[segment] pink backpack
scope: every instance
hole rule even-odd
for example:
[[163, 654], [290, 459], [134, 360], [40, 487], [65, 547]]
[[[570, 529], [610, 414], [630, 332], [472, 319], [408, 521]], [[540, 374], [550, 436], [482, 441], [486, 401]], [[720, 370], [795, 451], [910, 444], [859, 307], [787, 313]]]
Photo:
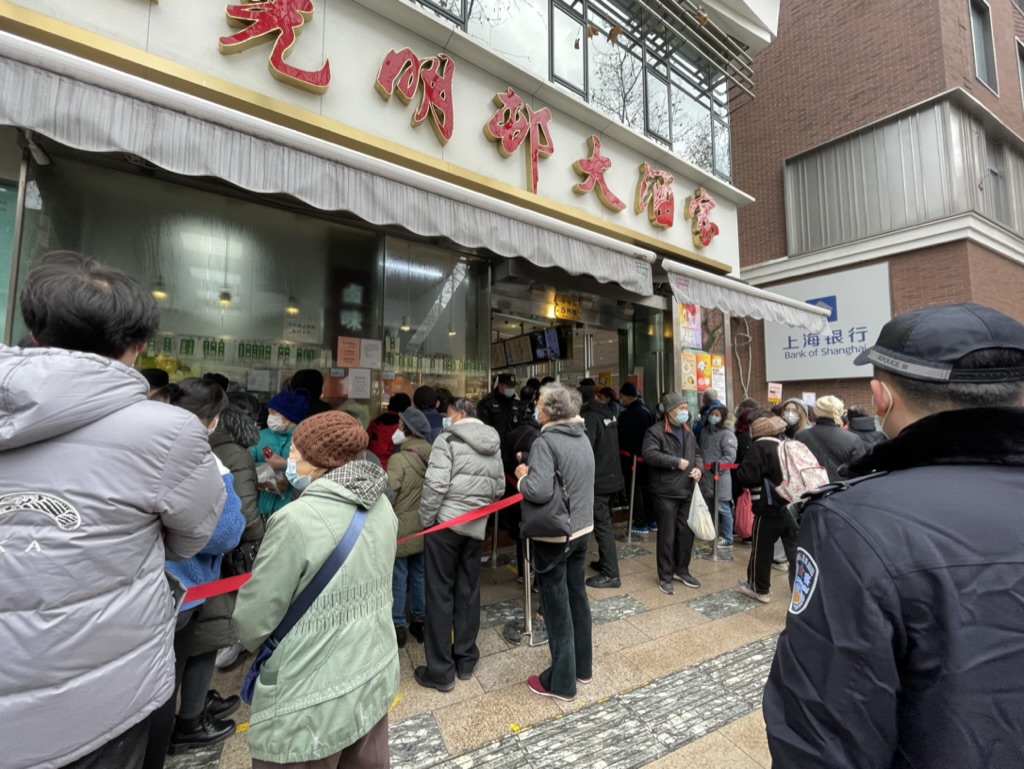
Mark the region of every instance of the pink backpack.
[[829, 483], [827, 471], [820, 464], [809, 448], [804, 444], [795, 440], [780, 440], [773, 438], [762, 438], [778, 443], [778, 455], [783, 475], [782, 483], [776, 488], [777, 493], [789, 502], [795, 502], [805, 494]]

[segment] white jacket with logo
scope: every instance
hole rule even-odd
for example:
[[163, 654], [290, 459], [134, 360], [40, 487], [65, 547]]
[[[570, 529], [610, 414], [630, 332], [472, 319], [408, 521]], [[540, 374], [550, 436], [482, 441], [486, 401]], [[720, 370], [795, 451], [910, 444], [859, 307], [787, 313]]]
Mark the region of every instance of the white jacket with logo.
[[186, 410], [146, 400], [147, 382], [138, 372], [105, 357], [50, 348], [25, 350], [0, 346], [0, 652], [0, 764], [6, 769], [46, 769], [63, 766], [95, 750], [149, 715], [172, 695], [174, 658], [172, 644], [176, 608], [164, 569], [164, 560], [189, 558], [206, 544], [222, 510], [226, 492], [201, 423]]

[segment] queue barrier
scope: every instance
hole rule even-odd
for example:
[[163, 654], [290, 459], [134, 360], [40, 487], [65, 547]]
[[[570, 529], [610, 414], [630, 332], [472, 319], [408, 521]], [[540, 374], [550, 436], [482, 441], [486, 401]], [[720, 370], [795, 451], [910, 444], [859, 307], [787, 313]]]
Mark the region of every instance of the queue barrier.
[[[522, 495], [518, 493], [484, 506], [397, 540], [397, 544], [422, 536], [486, 517], [522, 501]], [[237, 591], [251, 578], [251, 572], [193, 586], [187, 590], [184, 600], [185, 603], [202, 600]]]

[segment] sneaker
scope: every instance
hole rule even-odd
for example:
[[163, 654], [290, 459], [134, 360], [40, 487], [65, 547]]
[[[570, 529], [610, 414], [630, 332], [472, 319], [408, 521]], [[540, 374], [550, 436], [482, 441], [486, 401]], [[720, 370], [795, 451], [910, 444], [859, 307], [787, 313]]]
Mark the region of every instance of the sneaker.
[[660, 590], [664, 593], [670, 595], [674, 595], [674, 587], [670, 581], [659, 580], [658, 585]]
[[397, 646], [399, 649], [404, 648], [407, 642], [407, 630], [405, 626], [396, 625], [394, 626], [397, 642]]
[[230, 646], [221, 649], [217, 652], [215, 664], [216, 668], [221, 670], [229, 668], [234, 665], [240, 656], [246, 649], [240, 642], [236, 642]]
[[731, 549], [733, 546], [733, 541], [729, 540], [725, 540], [724, 538], [719, 538], [717, 541], [717, 547], [720, 549]]
[[524, 584], [525, 582], [525, 578], [524, 576], [520, 574], [520, 575], [516, 577], [516, 582], [519, 584]]
[[408, 628], [409, 632], [418, 643], [423, 644], [425, 637], [424, 620], [420, 619], [414, 618]]
[[475, 663], [472, 667], [466, 668], [461, 669], [457, 667], [457, 678], [460, 680], [466, 681], [471, 679], [475, 668]]
[[414, 678], [419, 685], [425, 688], [431, 688], [441, 692], [451, 692], [455, 687], [455, 681], [443, 684], [435, 682], [429, 678], [427, 666], [419, 666], [414, 669]]
[[649, 524], [649, 528], [651, 532], [657, 532], [658, 528], [657, 522], [653, 522]]
[[541, 683], [539, 676], [534, 676], [528, 677], [527, 684], [530, 691], [541, 696], [551, 697], [563, 701], [570, 702], [574, 700], [576, 696], [570, 696], [560, 695], [546, 690]]
[[739, 580], [738, 582], [737, 591], [746, 596], [762, 603], [770, 603], [770, 597], [768, 593], [757, 593], [750, 584], [744, 580]]
[[597, 588], [621, 588], [621, 580], [617, 577], [611, 577], [601, 574], [594, 576], [586, 579], [585, 583], [588, 587]]
[[601, 565], [599, 560], [595, 560], [588, 563], [589, 568], [600, 573], [601, 569]]
[[650, 529], [646, 527], [641, 527], [633, 526], [631, 530], [633, 535], [646, 535], [650, 533]]
[[788, 573], [789, 567], [787, 560], [782, 562], [773, 562], [772, 569], [782, 572]]
[[701, 582], [687, 572], [682, 574], [677, 573], [673, 575], [673, 579], [680, 582], [689, 588], [698, 589], [701, 587]]
[[587, 685], [591, 683], [593, 679], [591, 675], [591, 677], [577, 677], [577, 683]]

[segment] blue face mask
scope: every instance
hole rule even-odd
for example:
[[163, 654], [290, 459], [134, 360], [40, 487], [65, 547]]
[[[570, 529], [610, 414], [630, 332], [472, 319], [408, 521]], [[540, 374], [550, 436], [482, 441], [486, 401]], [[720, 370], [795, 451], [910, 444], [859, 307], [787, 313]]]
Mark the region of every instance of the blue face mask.
[[292, 459], [288, 459], [285, 475], [289, 483], [298, 491], [304, 491], [312, 483], [312, 478], [307, 475], [299, 475], [297, 469], [296, 460]]
[[678, 425], [682, 426], [687, 424], [689, 420], [689, 414], [688, 410], [684, 410], [676, 413], [672, 416], [672, 420]]
[[514, 386], [509, 388], [503, 388], [503, 395], [507, 398], [511, 398], [515, 397], [516, 393]]
[[719, 424], [722, 419], [720, 415], [716, 414], [713, 414], [708, 417], [708, 421], [710, 425], [714, 426]]
[[447, 429], [452, 426], [452, 421], [450, 417], [445, 416], [442, 420], [442, 428]]

